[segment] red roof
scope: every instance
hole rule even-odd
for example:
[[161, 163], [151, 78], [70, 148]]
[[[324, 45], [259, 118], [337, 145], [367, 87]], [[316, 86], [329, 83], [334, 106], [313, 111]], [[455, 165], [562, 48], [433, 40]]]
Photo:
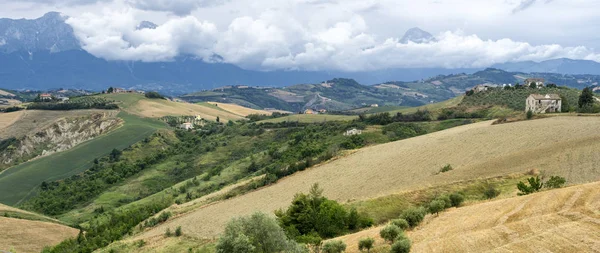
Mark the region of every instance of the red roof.
[[51, 97], [51, 94], [43, 93], [45, 94], [41, 94], [40, 97]]

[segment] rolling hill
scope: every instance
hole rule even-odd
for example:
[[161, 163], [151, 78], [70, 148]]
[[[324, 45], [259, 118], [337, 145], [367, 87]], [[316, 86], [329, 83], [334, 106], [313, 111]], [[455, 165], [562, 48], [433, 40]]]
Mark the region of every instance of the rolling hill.
[[[596, 130], [600, 117], [553, 117], [544, 119], [497, 125], [491, 125], [490, 121], [473, 124], [391, 143], [364, 148], [350, 155], [282, 179], [277, 184], [237, 197], [202, 207], [139, 235], [138, 239], [149, 238], [162, 234], [168, 228], [173, 230], [180, 225], [189, 236], [204, 238], [213, 238], [221, 232], [225, 223], [233, 217], [250, 214], [256, 211], [271, 213], [275, 210], [287, 206], [297, 192], [307, 191], [313, 183], [319, 183], [324, 189], [325, 196], [341, 202], [362, 200], [425, 187], [448, 184], [470, 179], [484, 178], [523, 172], [534, 168], [542, 170], [549, 174], [565, 176], [570, 183], [583, 183], [598, 180], [600, 176], [594, 166], [600, 161], [596, 153], [600, 148], [600, 136]], [[436, 175], [440, 167], [449, 163], [455, 168], [452, 172]], [[544, 129], [539, 132], [532, 129]]]
[[77, 236], [78, 230], [61, 224], [60, 222], [51, 218], [0, 204], [0, 251], [25, 252], [40, 252], [46, 246], [52, 246], [66, 239]]

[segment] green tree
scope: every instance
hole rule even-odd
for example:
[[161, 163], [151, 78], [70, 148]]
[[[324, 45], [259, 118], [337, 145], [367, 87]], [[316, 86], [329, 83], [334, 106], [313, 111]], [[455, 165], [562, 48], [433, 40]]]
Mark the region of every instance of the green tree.
[[423, 220], [426, 214], [426, 212], [425, 208], [421, 207], [412, 207], [403, 211], [400, 217], [404, 219], [409, 223], [411, 227], [415, 227], [420, 224]]
[[346, 248], [346, 244], [339, 240], [333, 240], [335, 241], [331, 241], [324, 243], [324, 245], [322, 247], [322, 252], [327, 253], [340, 253], [344, 252]]
[[382, 238], [390, 243], [390, 244], [393, 243], [398, 236], [404, 232], [397, 226], [392, 224], [390, 224], [380, 230], [380, 234], [381, 238]]
[[462, 194], [458, 193], [453, 193], [449, 195], [449, 197], [451, 201], [453, 207], [457, 207], [461, 205], [464, 201], [464, 196]]
[[393, 245], [392, 243], [391, 252], [394, 253], [409, 253], [411, 248], [411, 241], [407, 238], [397, 240]]
[[220, 117], [218, 115], [216, 118], [216, 122], [220, 122]]
[[402, 218], [398, 218], [400, 219], [395, 219], [391, 221], [391, 224], [395, 225], [401, 229], [404, 230], [408, 230], [406, 229], [410, 228], [409, 222]]
[[537, 83], [535, 82], [531, 82], [529, 86], [529, 88], [534, 89], [538, 88], [537, 87]]
[[431, 201], [428, 206], [429, 212], [433, 214], [438, 214], [445, 209], [446, 204], [443, 200], [439, 200], [438, 199]]
[[175, 236], [179, 237], [180, 236], [183, 234], [182, 231], [182, 230], [181, 226], [178, 226], [175, 231]]
[[571, 110], [571, 106], [568, 99], [564, 95], [560, 95], [561, 101], [561, 112], [570, 112]]
[[526, 114], [526, 117], [528, 120], [533, 118], [533, 112], [534, 111], [528, 110]]
[[109, 87], [107, 91], [108, 94], [109, 92], [109, 94], [114, 92], [114, 88], [113, 87]]
[[490, 184], [486, 186], [483, 191], [484, 197], [487, 199], [492, 199], [496, 197], [500, 194], [500, 190], [499, 190], [495, 187], [492, 185]]
[[360, 240], [358, 244], [358, 247], [360, 251], [364, 251], [365, 250], [369, 253], [372, 248], [373, 248], [375, 240], [374, 239], [369, 237], [370, 238], [365, 238]]
[[519, 191], [518, 195], [525, 195], [540, 191], [542, 189], [543, 185], [539, 176], [535, 176], [537, 177], [531, 177], [527, 179], [527, 183], [521, 182], [520, 182], [516, 185], [520, 192]]
[[238, 252], [259, 252], [263, 253], [280, 252], [307, 252], [306, 248], [288, 239], [282, 229], [275, 220], [262, 213], [256, 213], [248, 217], [243, 217], [231, 220], [226, 226], [223, 234], [219, 240], [216, 247], [217, 252], [221, 253]]
[[551, 178], [545, 183], [545, 187], [548, 188], [561, 188], [566, 183], [566, 179], [562, 177], [558, 176], [551, 176]]
[[579, 98], [578, 103], [580, 109], [582, 109], [586, 107], [590, 107], [593, 105], [594, 101], [594, 97], [592, 89], [588, 87], [587, 87], [585, 88], [584, 88]]

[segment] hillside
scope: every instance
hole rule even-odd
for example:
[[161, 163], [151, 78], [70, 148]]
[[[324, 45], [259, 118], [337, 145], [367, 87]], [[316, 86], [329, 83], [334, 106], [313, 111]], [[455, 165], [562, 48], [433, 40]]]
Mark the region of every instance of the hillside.
[[[276, 184], [241, 196], [200, 208], [196, 210], [141, 234], [138, 238], [149, 238], [163, 233], [168, 228], [173, 230], [180, 225], [188, 235], [204, 238], [212, 238], [221, 232], [226, 221], [233, 217], [249, 214], [256, 211], [271, 213], [275, 210], [287, 206], [295, 194], [309, 189], [312, 184], [317, 182], [325, 189], [324, 193], [327, 197], [343, 202], [367, 199], [403, 191], [418, 189], [422, 187], [440, 185], [470, 179], [490, 177], [522, 172], [535, 168], [541, 169], [550, 174], [565, 176], [570, 183], [580, 183], [598, 180], [600, 176], [594, 166], [600, 161], [596, 153], [600, 148], [600, 134], [595, 130], [600, 118], [594, 117], [554, 117], [544, 119], [497, 125], [491, 125], [490, 121], [455, 128], [422, 136], [366, 148], [345, 157], [296, 174], [281, 180]], [[450, 164], [455, 168], [452, 172], [436, 175], [439, 168], [446, 164]], [[522, 129], [544, 129], [544, 131], [526, 131]]]
[[[597, 211], [600, 206], [600, 192], [596, 190], [600, 185], [599, 182], [546, 191], [529, 195], [492, 201], [451, 209], [442, 213], [438, 216], [431, 215], [426, 218], [424, 223], [408, 234], [413, 244], [411, 252], [594, 252], [600, 242], [600, 226], [598, 222], [600, 216]], [[387, 244], [378, 236], [382, 226], [338, 238], [343, 241], [349, 246], [346, 252], [351, 253], [358, 253], [357, 245], [359, 239], [369, 237], [376, 238], [376, 244], [374, 252], [386, 252]]]
[[63, 240], [77, 236], [78, 230], [61, 224], [57, 220], [40, 215], [0, 204], [0, 251], [26, 252], [40, 252], [46, 246], [51, 246], [56, 244]]
[[566, 107], [570, 107], [572, 111], [577, 107], [579, 95], [582, 94], [580, 90], [562, 87], [556, 88], [549, 88], [545, 87], [540, 89], [530, 89], [530, 88], [511, 90], [506, 90], [499, 88], [493, 89], [483, 92], [476, 93], [471, 95], [465, 96], [460, 105], [468, 107], [489, 106], [502, 106], [521, 112], [525, 110], [525, 101], [530, 94], [558, 94], [566, 99], [566, 100], [562, 102], [563, 109], [570, 109]]

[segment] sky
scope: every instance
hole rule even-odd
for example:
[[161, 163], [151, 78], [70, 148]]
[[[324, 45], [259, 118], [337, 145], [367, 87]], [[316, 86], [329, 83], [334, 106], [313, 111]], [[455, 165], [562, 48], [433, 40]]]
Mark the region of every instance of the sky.
[[[397, 68], [433, 67], [450, 68], [478, 68], [500, 63], [532, 60], [537, 61], [559, 58], [582, 59], [600, 61], [600, 0], [358, 0], [18, 0], [0, 0], [0, 17], [15, 18], [36, 18], [49, 11], [59, 11], [70, 17], [65, 21], [71, 25], [83, 48], [91, 54], [108, 60], [169, 61], [180, 55], [192, 55], [210, 62], [226, 62], [250, 69], [268, 70], [283, 69], [362, 71]], [[411, 27], [418, 27], [434, 35], [435, 39], [427, 43], [401, 43], [400, 39]], [[143, 19], [160, 25], [155, 29], [135, 29]]]

